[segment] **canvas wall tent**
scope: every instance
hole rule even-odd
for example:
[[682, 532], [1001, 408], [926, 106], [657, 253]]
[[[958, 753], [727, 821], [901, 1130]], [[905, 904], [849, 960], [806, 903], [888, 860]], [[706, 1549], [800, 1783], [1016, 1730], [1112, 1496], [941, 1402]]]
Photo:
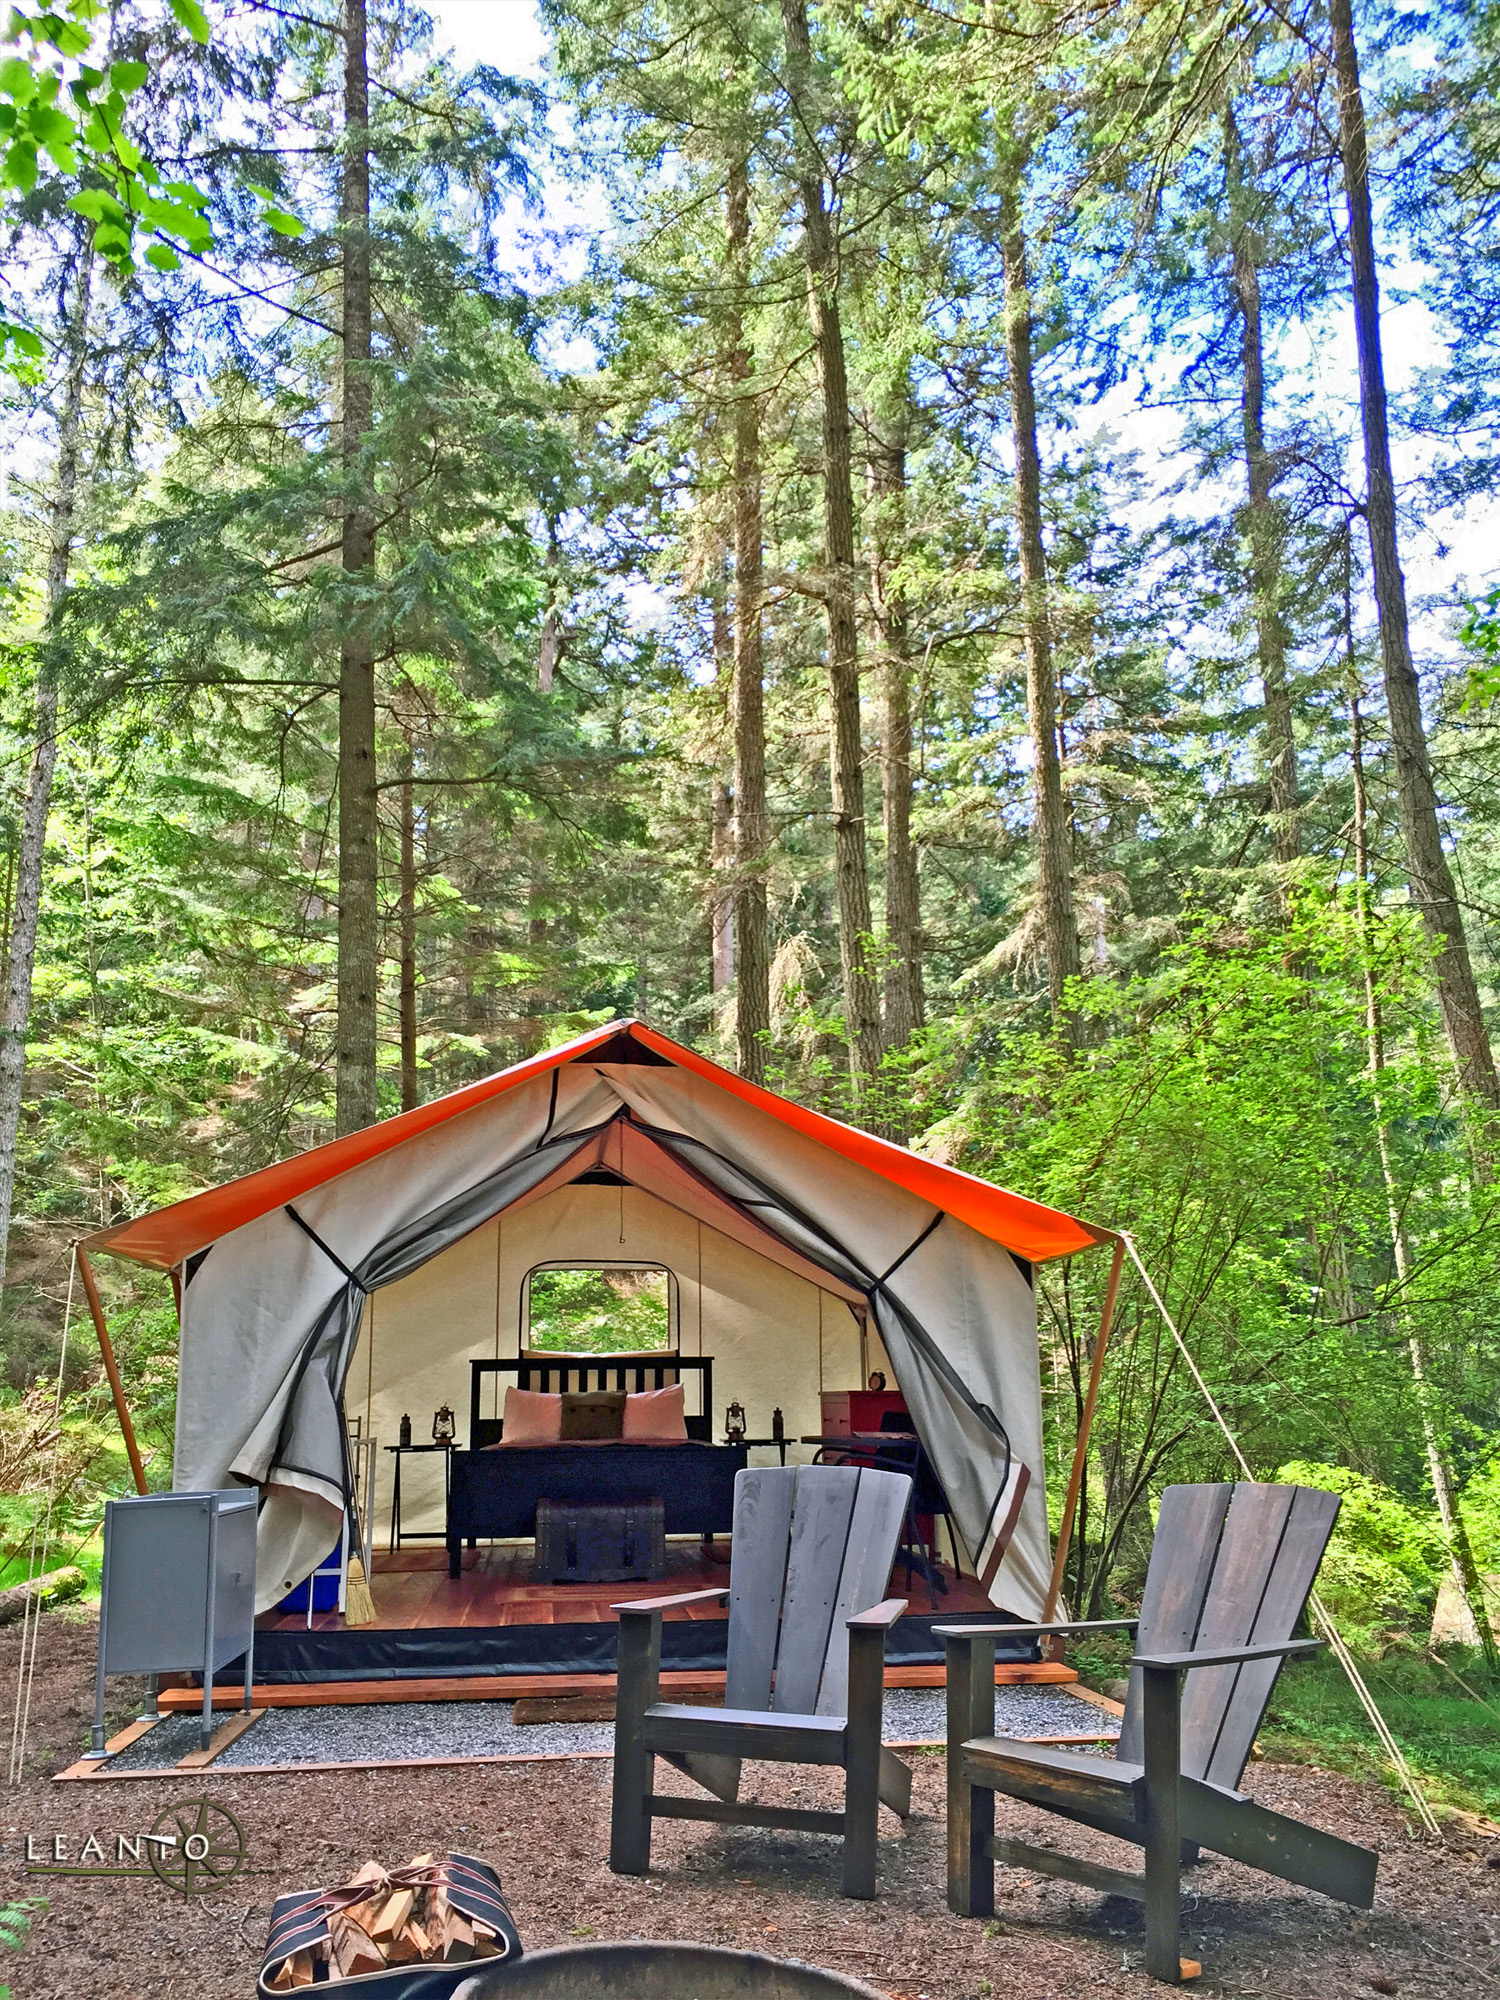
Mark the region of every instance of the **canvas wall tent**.
[[[537, 1263], [602, 1257], [664, 1263], [676, 1276], [682, 1351], [714, 1354], [716, 1401], [736, 1396], [762, 1425], [779, 1403], [793, 1435], [817, 1427], [816, 1386], [858, 1386], [860, 1327], [885, 1353], [947, 1492], [966, 1548], [981, 1573], [1026, 1472], [1030, 1477], [992, 1597], [1023, 1617], [1041, 1615], [1050, 1565], [1044, 1493], [1034, 1265], [1103, 1242], [1109, 1233], [777, 1098], [634, 1021], [616, 1023], [425, 1106], [92, 1238], [87, 1245], [177, 1274], [181, 1331], [174, 1484], [185, 1490], [253, 1480], [266, 1491], [260, 1526], [261, 1599], [271, 1604], [326, 1554], [343, 1506], [342, 1405], [367, 1412], [389, 1442], [400, 1408], [431, 1409], [430, 1390], [465, 1410], [469, 1356], [517, 1352], [521, 1279]], [[600, 1167], [625, 1187], [598, 1185]]]

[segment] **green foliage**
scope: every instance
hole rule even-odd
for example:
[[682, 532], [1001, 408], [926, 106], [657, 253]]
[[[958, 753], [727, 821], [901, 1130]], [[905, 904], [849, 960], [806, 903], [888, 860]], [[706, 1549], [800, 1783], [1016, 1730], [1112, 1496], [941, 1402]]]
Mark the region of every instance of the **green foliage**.
[[1481, 657], [1480, 662], [1470, 668], [1464, 702], [1465, 709], [1482, 709], [1493, 703], [1500, 694], [1500, 585], [1484, 598], [1470, 607], [1469, 614], [1460, 630], [1460, 638]]
[[[1408, 1360], [1401, 1343], [1366, 1058], [1358, 935], [1339, 901], [1308, 898], [1287, 930], [1204, 920], [1148, 974], [1082, 988], [1078, 1004], [1096, 1025], [1086, 1051], [1070, 1061], [1050, 1037], [1006, 1027], [998, 1011], [979, 1010], [929, 1031], [912, 1086], [939, 1155], [1079, 1215], [1126, 1223], [1242, 1447], [1265, 1477], [1294, 1457], [1344, 1464], [1422, 1507], [1426, 1476]], [[1221, 1435], [1138, 1280], [1125, 1277], [1075, 1543], [1072, 1598], [1091, 1612], [1138, 1589], [1150, 1536], [1147, 1500], [1164, 1478], [1221, 1478], [1229, 1466]], [[1490, 1344], [1481, 1332], [1460, 1358], [1452, 1345], [1457, 1299], [1478, 1301], [1495, 1277], [1496, 1247], [1448, 1205], [1441, 1087], [1423, 1053], [1420, 947], [1400, 917], [1384, 927], [1379, 987], [1390, 1018], [1416, 1030], [1411, 1056], [1387, 1067], [1381, 1086], [1412, 1227], [1425, 1252], [1400, 1309], [1454, 1365], [1441, 1387], [1456, 1412], [1494, 1380]], [[1105, 1269], [1098, 1256], [1043, 1271], [1038, 1292], [1051, 1381], [1048, 1475], [1057, 1482], [1076, 1431]]]
[[547, 1351], [602, 1354], [667, 1350], [671, 1345], [669, 1276], [664, 1269], [615, 1270], [583, 1267], [532, 1272], [528, 1281], [528, 1345]]
[[[1451, 1667], [1400, 1648], [1380, 1658], [1361, 1661], [1362, 1672], [1393, 1733], [1432, 1802], [1494, 1817], [1500, 1814], [1500, 1676], [1488, 1672], [1479, 1653], [1452, 1653]], [[1359, 1701], [1337, 1661], [1327, 1653], [1288, 1665], [1279, 1676], [1259, 1741], [1267, 1756], [1340, 1769], [1395, 1785], [1394, 1775], [1381, 1756]], [[1471, 1696], [1453, 1675], [1455, 1670], [1474, 1692]]]
[[1370, 1645], [1391, 1628], [1416, 1630], [1431, 1617], [1432, 1604], [1446, 1560], [1444, 1541], [1435, 1512], [1420, 1512], [1404, 1504], [1395, 1493], [1346, 1467], [1294, 1460], [1278, 1469], [1277, 1479], [1340, 1494], [1342, 1504], [1316, 1586], [1341, 1632], [1351, 1644]]
[[1491, 1575], [1500, 1574], [1500, 1452], [1489, 1457], [1477, 1466], [1462, 1490], [1460, 1500], [1472, 1550], [1481, 1573]]
[[[0, 61], [0, 136], [5, 148], [0, 164], [0, 184], [17, 196], [30, 196], [37, 183], [40, 153], [48, 155], [58, 175], [93, 179], [70, 198], [69, 206], [94, 224], [94, 245], [106, 260], [127, 271], [133, 266], [139, 235], [148, 240], [147, 259], [158, 268], [177, 269], [177, 246], [198, 254], [212, 246], [213, 234], [205, 213], [209, 197], [189, 181], [168, 181], [127, 131], [127, 105], [149, 80], [149, 66], [137, 60], [91, 63], [98, 26], [108, 22], [110, 11], [97, 0], [65, 0], [61, 8], [34, 15], [12, 6], [4, 40], [28, 52]], [[172, 12], [199, 43], [208, 39], [207, 21], [192, 0], [173, 0]]]
[[[47, 1900], [38, 1896], [10, 1900], [0, 1903], [0, 1948], [18, 1950], [24, 1945], [33, 1921], [49, 1907]], [[8, 2000], [10, 1987], [0, 1986], [0, 2000]]]

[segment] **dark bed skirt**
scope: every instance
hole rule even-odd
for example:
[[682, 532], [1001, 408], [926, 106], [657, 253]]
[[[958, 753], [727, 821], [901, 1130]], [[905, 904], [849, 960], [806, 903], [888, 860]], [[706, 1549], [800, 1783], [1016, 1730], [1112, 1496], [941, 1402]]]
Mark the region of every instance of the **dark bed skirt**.
[[[612, 1622], [478, 1628], [350, 1629], [335, 1631], [278, 1630], [256, 1633], [254, 1680], [271, 1684], [535, 1674], [607, 1674], [615, 1672], [618, 1627]], [[726, 1661], [728, 1619], [663, 1622], [662, 1665], [668, 1671], [723, 1672]], [[951, 1621], [953, 1613], [903, 1616], [890, 1631], [885, 1656], [890, 1667], [941, 1663], [944, 1643], [933, 1636], [932, 1625]], [[1034, 1644], [997, 1645], [998, 1660], [1031, 1661], [1039, 1657]], [[220, 1669], [216, 1682], [243, 1684], [243, 1662]]]

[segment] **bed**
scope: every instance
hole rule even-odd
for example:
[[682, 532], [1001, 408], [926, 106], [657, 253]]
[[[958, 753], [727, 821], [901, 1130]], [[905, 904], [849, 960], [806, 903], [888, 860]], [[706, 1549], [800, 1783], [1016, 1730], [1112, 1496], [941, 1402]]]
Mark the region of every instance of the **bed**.
[[[533, 1537], [538, 1500], [630, 1503], [660, 1496], [665, 1506], [665, 1533], [707, 1536], [732, 1532], [734, 1476], [746, 1465], [746, 1447], [711, 1443], [712, 1359], [668, 1355], [588, 1358], [532, 1355], [506, 1361], [473, 1360], [468, 1450], [452, 1453], [446, 1536], [450, 1577], [460, 1575], [463, 1543], [474, 1546], [479, 1538]], [[515, 1444], [493, 1451], [503, 1438], [503, 1420], [480, 1415], [485, 1383], [493, 1377], [513, 1377], [520, 1388], [548, 1393], [601, 1389], [641, 1393], [696, 1376], [699, 1383], [699, 1413], [685, 1417], [689, 1440], [681, 1443], [632, 1442]]]

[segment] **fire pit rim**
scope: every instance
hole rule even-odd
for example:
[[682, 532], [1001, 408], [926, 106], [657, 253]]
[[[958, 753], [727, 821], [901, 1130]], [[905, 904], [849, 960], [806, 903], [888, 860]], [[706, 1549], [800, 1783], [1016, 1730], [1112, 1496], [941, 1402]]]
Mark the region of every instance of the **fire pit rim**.
[[[512, 1992], [525, 1996], [534, 1981], [551, 1970], [565, 1971], [570, 1965], [582, 1970], [599, 1961], [617, 1977], [625, 1973], [632, 1961], [661, 1961], [674, 1954], [684, 1955], [683, 1972], [690, 1974], [695, 1966], [711, 1975], [716, 1964], [724, 1970], [765, 1971], [767, 2000], [877, 2000], [889, 2000], [886, 1994], [854, 1976], [794, 1958], [775, 1958], [761, 1952], [688, 1940], [603, 1940], [549, 1948], [476, 1973], [453, 1993], [452, 2000], [502, 2000]], [[729, 1990], [747, 2000], [745, 1984], [740, 1980]]]

